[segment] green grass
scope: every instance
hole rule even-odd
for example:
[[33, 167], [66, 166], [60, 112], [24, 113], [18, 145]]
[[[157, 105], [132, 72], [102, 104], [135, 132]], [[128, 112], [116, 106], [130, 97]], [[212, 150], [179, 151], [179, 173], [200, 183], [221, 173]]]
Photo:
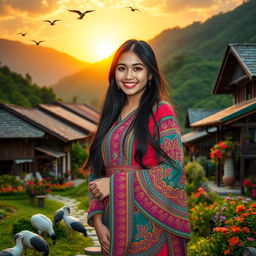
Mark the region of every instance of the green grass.
[[[39, 208], [35, 206], [30, 205], [27, 198], [22, 198], [17, 200], [12, 200], [7, 197], [4, 201], [2, 196], [1, 201], [2, 204], [12, 206], [18, 210], [8, 218], [4, 219], [0, 221], [0, 251], [6, 248], [12, 247], [14, 246], [12, 230], [12, 225], [19, 220], [24, 218], [29, 220], [32, 215], [37, 213], [41, 213], [47, 216], [53, 220], [53, 216], [55, 211], [63, 205], [58, 202], [46, 199], [44, 208]], [[66, 227], [61, 222], [61, 226], [58, 230], [57, 235], [58, 237], [57, 242], [54, 246], [51, 240], [48, 236], [44, 236], [49, 245], [50, 255], [59, 256], [72, 256], [84, 253], [84, 248], [92, 245], [91, 239], [85, 237], [79, 234], [75, 234], [75, 236], [70, 239], [67, 236], [68, 232]], [[33, 250], [27, 250], [27, 255], [30, 256], [34, 255]]]
[[79, 209], [82, 209], [87, 211], [88, 207], [88, 181], [86, 178], [85, 181], [83, 183], [76, 187], [69, 189], [66, 191], [59, 192], [61, 191], [56, 192], [52, 192], [52, 194], [53, 194], [70, 197], [75, 199], [81, 203], [78, 206]]

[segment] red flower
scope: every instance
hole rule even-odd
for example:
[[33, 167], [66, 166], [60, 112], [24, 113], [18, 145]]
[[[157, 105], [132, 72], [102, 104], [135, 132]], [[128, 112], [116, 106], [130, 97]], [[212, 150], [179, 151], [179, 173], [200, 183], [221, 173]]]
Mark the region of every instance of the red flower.
[[229, 244], [231, 245], [235, 245], [239, 243], [239, 237], [233, 237], [229, 239], [228, 240]]

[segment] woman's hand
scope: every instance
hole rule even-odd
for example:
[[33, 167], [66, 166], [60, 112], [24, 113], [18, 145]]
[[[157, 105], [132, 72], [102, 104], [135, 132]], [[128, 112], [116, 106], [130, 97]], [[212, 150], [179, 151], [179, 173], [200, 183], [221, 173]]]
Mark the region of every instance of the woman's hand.
[[110, 178], [108, 177], [103, 177], [105, 178], [100, 178], [89, 183], [89, 190], [93, 195], [95, 198], [101, 200], [99, 201], [103, 201], [105, 197], [109, 196], [110, 190]]
[[101, 245], [101, 248], [104, 253], [106, 253], [106, 255], [109, 255], [110, 245], [110, 232], [108, 228], [103, 224], [99, 225], [95, 225], [95, 231], [96, 229], [97, 236]]

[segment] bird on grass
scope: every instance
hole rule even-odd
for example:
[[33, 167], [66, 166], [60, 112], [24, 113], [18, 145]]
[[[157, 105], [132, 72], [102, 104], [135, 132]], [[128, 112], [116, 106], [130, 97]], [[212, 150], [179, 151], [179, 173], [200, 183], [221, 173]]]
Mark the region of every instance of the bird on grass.
[[45, 42], [43, 40], [39, 41], [31, 40], [32, 41], [38, 46], [40, 43]]
[[62, 209], [66, 206], [62, 207], [57, 210], [56, 211], [54, 215], [54, 225], [58, 226], [59, 222], [63, 219], [64, 214], [64, 210]]
[[88, 13], [96, 11], [94, 10], [88, 10], [84, 12], [82, 12], [78, 10], [69, 10], [67, 11], [73, 12], [78, 14], [80, 16], [76, 19], [80, 19], [80, 20], [84, 18], [84, 16]]
[[56, 20], [58, 19], [52, 21], [48, 20], [42, 20], [45, 22], [50, 22], [48, 23], [52, 26], [56, 24], [55, 23], [58, 21], [62, 21], [60, 20]]
[[70, 212], [70, 208], [68, 207], [63, 207], [64, 214], [63, 217], [64, 222], [68, 228], [73, 234], [74, 236], [74, 232], [78, 232], [84, 234], [82, 235], [87, 236], [87, 232], [84, 226], [81, 221], [80, 221], [76, 218], [72, 216], [69, 216]]
[[23, 248], [23, 238], [24, 238], [22, 234], [16, 234], [14, 238], [14, 239], [16, 243], [14, 247], [12, 248], [5, 249], [0, 252], [0, 256], [20, 256], [22, 254]]
[[53, 229], [53, 224], [51, 220], [46, 216], [42, 214], [36, 214], [32, 216], [30, 220], [33, 227], [38, 230], [39, 235], [42, 235], [42, 233], [48, 233], [52, 240], [54, 245], [56, 242], [56, 238], [57, 238], [55, 233]]
[[25, 256], [26, 254], [26, 248], [33, 249], [35, 254], [36, 250], [37, 251], [42, 253], [42, 256], [48, 256], [49, 254], [49, 247], [46, 241], [40, 236], [35, 233], [32, 232], [27, 230], [24, 230], [16, 234], [19, 235], [23, 235], [23, 245], [25, 249]]
[[24, 37], [27, 35], [29, 35], [29, 34], [25, 32], [26, 33], [19, 32], [21, 33], [16, 33], [19, 34]]
[[139, 9], [129, 6], [125, 8], [130, 8], [132, 12], [139, 11], [141, 11]]

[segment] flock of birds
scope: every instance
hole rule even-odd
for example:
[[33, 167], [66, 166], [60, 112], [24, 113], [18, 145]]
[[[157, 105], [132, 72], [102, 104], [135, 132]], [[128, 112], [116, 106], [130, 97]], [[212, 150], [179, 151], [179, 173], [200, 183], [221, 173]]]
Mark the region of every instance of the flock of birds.
[[[38, 234], [27, 230], [24, 230], [18, 233], [14, 236], [15, 246], [11, 248], [5, 249], [0, 252], [0, 256], [20, 256], [24, 248], [26, 256], [26, 249], [28, 248], [38, 252], [42, 253], [43, 256], [49, 256], [49, 247], [46, 241], [41, 235], [45, 233], [50, 236], [55, 245], [57, 237], [53, 228], [53, 224], [51, 220], [46, 216], [42, 214], [36, 214], [31, 217], [30, 221], [33, 228], [37, 230]], [[56, 211], [54, 215], [54, 225], [57, 226], [62, 219], [70, 231], [69, 236], [73, 235], [74, 237], [74, 232], [78, 232], [84, 234], [82, 235], [87, 236], [87, 232], [83, 224], [78, 219], [74, 217], [69, 215], [70, 213], [70, 207], [64, 206]]]
[[[86, 14], [96, 11], [97, 10], [87, 10], [83, 12], [79, 10], [67, 10], [69, 11], [77, 14], [80, 16], [76, 19], [82, 20]], [[50, 20], [43, 20], [43, 22], [45, 22], [49, 23], [50, 27], [51, 26], [57, 25], [55, 23], [60, 21], [62, 20], [56, 19], [52, 21]], [[129, 9], [133, 12], [138, 11], [140, 11], [140, 10], [131, 6], [127, 6], [126, 8], [131, 8]], [[45, 41], [43, 40], [38, 41], [34, 40], [30, 40], [33, 42], [38, 46], [39, 45], [43, 42]], [[16, 33], [22, 36], [23, 37], [24, 37], [29, 34], [25, 32], [26, 33], [18, 32], [20, 33]]]

